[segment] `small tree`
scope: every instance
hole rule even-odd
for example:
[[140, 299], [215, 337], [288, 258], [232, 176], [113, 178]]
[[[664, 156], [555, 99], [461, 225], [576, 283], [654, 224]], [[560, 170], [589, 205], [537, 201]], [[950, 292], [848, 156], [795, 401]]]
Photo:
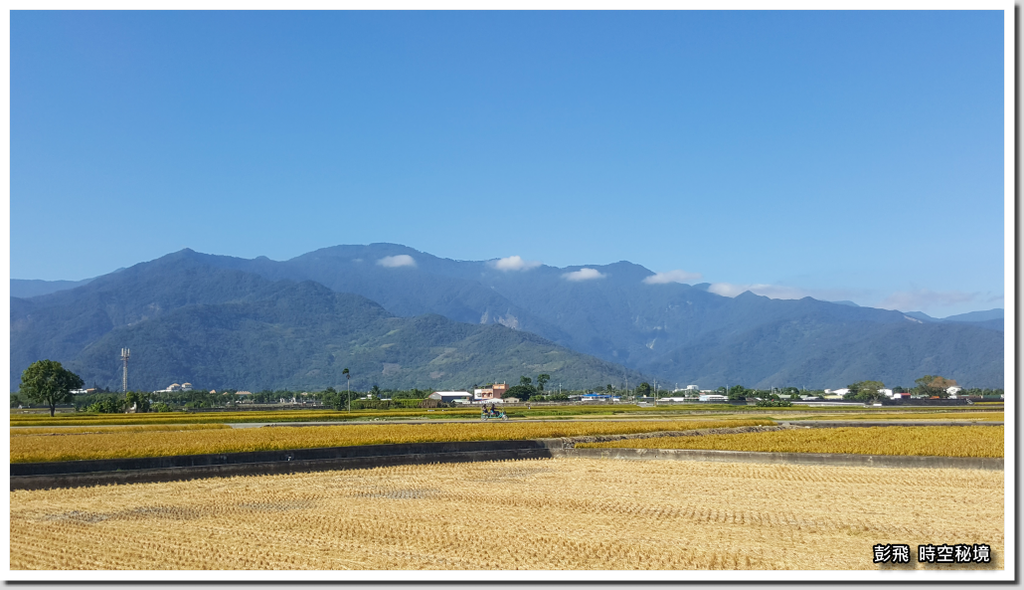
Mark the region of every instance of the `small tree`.
[[639, 386], [637, 386], [635, 391], [638, 396], [646, 397], [650, 395], [652, 388], [650, 384], [646, 382], [642, 382]]
[[84, 382], [78, 375], [63, 368], [59, 362], [48, 360], [41, 360], [32, 364], [23, 372], [18, 392], [33, 402], [45, 403], [49, 407], [51, 417], [54, 416], [56, 404], [73, 402], [74, 397], [71, 391], [82, 387]]
[[544, 391], [545, 384], [550, 380], [550, 374], [540, 374], [537, 378], [537, 391]]

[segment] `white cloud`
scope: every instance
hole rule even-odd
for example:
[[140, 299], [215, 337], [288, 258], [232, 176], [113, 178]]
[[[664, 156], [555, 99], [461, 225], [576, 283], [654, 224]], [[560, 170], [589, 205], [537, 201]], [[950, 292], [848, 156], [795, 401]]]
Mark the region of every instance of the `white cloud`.
[[[800, 299], [809, 296], [815, 297], [811, 291], [802, 288], [778, 285], [764, 284], [746, 284], [714, 283], [708, 287], [708, 291], [720, 295], [728, 297], [734, 297], [746, 291], [749, 291], [755, 294], [775, 299]], [[821, 299], [821, 296], [815, 298]]]
[[919, 311], [956, 305], [973, 301], [978, 298], [978, 294], [959, 291], [947, 291], [937, 292], [926, 289], [919, 289], [911, 291], [902, 291], [893, 293], [880, 302], [877, 306], [884, 309], [907, 311]]
[[643, 279], [643, 283], [648, 284], [686, 283], [701, 279], [702, 275], [699, 273], [691, 273], [681, 270], [673, 270], [654, 274]]
[[748, 284], [714, 283], [707, 288], [709, 292], [728, 297], [734, 297], [747, 291], [774, 299], [798, 299], [809, 297], [823, 301], [832, 301], [851, 300], [859, 304], [883, 309], [903, 311], [920, 311], [939, 317], [936, 313], [950, 314], [963, 312], [962, 305], [983, 300], [986, 294], [957, 291], [945, 291], [939, 292], [923, 289], [895, 292], [876, 304], [880, 295], [874, 290], [850, 289], [808, 289], [790, 286], [767, 284]]
[[416, 262], [410, 255], [402, 254], [400, 255], [388, 256], [378, 260], [377, 264], [388, 268], [407, 267], [405, 266], [416, 267]]
[[589, 268], [582, 268], [582, 269], [561, 275], [569, 281], [580, 281], [604, 278], [606, 276], [595, 269]]
[[490, 265], [497, 270], [506, 271], [520, 271], [533, 269], [541, 265], [541, 262], [535, 261], [526, 261], [517, 255], [499, 259], [491, 262]]

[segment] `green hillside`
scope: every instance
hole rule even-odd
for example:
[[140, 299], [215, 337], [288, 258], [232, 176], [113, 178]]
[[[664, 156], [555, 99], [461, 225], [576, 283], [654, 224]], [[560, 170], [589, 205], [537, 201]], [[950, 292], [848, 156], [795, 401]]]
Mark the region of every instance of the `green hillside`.
[[[395, 317], [374, 302], [357, 295], [335, 293], [314, 282], [293, 283], [285, 281], [269, 284], [250, 284], [244, 300], [219, 303], [184, 303], [180, 307], [115, 327], [82, 348], [77, 354], [57, 359], [82, 376], [87, 384], [118, 388], [120, 383], [120, 349], [131, 348], [130, 387], [157, 389], [187, 381], [202, 389], [322, 389], [328, 386], [345, 387], [344, 367], [351, 370], [353, 388], [359, 390], [378, 385], [383, 388], [461, 389], [494, 381], [518, 382], [520, 375], [550, 374], [552, 382], [577, 388], [623, 382], [624, 377], [639, 383], [640, 374], [558, 346], [538, 336], [500, 326], [458, 323], [435, 314], [406, 319]], [[193, 272], [188, 290], [196, 293], [196, 282], [225, 280], [224, 274]], [[223, 298], [232, 289], [206, 285], [201, 289]], [[130, 301], [131, 308], [145, 308], [144, 301]], [[35, 309], [36, 316], [46, 316], [46, 309]]]

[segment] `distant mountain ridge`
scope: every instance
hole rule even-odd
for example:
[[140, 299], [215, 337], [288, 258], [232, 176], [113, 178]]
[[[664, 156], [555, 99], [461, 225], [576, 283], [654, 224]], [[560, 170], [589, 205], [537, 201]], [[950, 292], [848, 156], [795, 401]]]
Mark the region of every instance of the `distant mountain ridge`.
[[[339, 293], [354, 293], [377, 303], [394, 315], [408, 318], [433, 313], [460, 322], [482, 325], [501, 324], [522, 333], [531, 332], [560, 345], [653, 376], [663, 383], [697, 384], [704, 388], [728, 384], [762, 387], [779, 385], [838, 387], [864, 379], [881, 379], [888, 385], [909, 385], [923, 374], [941, 374], [973, 387], [1001, 387], [1003, 375], [1002, 321], [985, 314], [938, 320], [922, 315], [813, 300], [773, 300], [748, 293], [730, 299], [707, 291], [707, 284], [651, 283], [652, 271], [629, 262], [559, 268], [516, 261], [499, 266], [498, 261], [453, 261], [394, 244], [328, 247], [285, 261], [273, 261], [263, 257], [252, 260], [182, 251], [146, 264], [167, 264], [179, 257], [224, 273], [224, 293], [250, 301], [253, 276], [269, 281], [313, 281]], [[135, 318], [149, 317], [170, 303], [152, 295], [135, 301], [125, 293], [122, 313]], [[106, 303], [78, 287], [66, 302], [80, 314], [94, 313]], [[12, 373], [14, 356], [15, 313], [51, 297], [62, 306], [61, 292], [12, 303]], [[127, 289], [142, 295], [150, 288], [140, 284]], [[75, 340], [74, 328], [61, 338]]]
[[70, 289], [86, 284], [93, 279], [86, 279], [78, 281], [60, 280], [49, 281], [32, 279], [33, 280], [15, 279], [10, 279], [11, 296], [22, 298], [26, 298], [33, 297]]
[[594, 386], [627, 377], [637, 382], [642, 374], [561, 347], [534, 335], [503, 327], [459, 323], [435, 314], [409, 318], [396, 317], [365, 297], [334, 292], [315, 282], [271, 281], [255, 274], [210, 266], [201, 256], [187, 250], [104, 277], [80, 288], [29, 299], [12, 298], [12, 390], [16, 390], [21, 371], [38, 358], [58, 359], [89, 383], [116, 388], [120, 380], [118, 355], [122, 347], [131, 348], [130, 387], [160, 389], [174, 382], [189, 381], [203, 388], [322, 388], [347, 384], [341, 369], [351, 368], [354, 387], [439, 388], [464, 387], [494, 379], [515, 380], [521, 375], [551, 374], [553, 381], [576, 387]]

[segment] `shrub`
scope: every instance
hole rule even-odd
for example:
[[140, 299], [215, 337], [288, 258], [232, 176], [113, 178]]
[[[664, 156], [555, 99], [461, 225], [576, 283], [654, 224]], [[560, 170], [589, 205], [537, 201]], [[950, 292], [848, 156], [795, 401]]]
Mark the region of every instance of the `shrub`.
[[124, 401], [111, 396], [93, 403], [85, 408], [84, 411], [90, 413], [96, 413], [107, 414], [120, 413], [124, 411]]

